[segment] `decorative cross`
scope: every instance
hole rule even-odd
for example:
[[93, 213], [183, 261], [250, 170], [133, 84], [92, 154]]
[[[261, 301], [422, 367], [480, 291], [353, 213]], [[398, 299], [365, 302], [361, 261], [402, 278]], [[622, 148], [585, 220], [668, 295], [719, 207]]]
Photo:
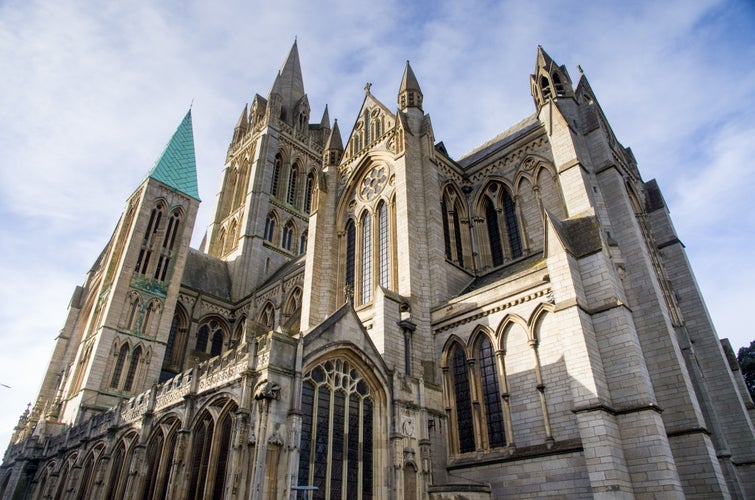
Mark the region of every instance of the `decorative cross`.
[[372, 84], [371, 82], [367, 82], [364, 88], [365, 92], [369, 95]]

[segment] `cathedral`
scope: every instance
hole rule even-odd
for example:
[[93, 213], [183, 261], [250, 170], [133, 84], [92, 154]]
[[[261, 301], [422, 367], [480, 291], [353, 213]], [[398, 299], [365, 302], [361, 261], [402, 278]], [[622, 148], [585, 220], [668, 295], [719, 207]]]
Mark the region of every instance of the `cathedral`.
[[128, 198], [112, 235], [81, 285], [76, 287], [35, 403], [20, 417], [0, 468], [0, 499], [331, 499], [482, 500], [512, 498], [755, 498], [755, 411], [729, 343], [718, 338], [657, 182], [643, 180], [631, 150], [619, 143], [584, 73], [574, 86], [568, 71], [538, 46], [530, 85], [535, 112], [456, 160], [436, 138], [420, 84], [409, 63], [396, 79], [396, 101], [381, 101], [368, 87], [350, 131], [330, 119], [327, 109], [312, 117], [295, 42], [265, 97], [257, 93], [243, 108], [232, 130], [214, 215], [198, 250], [189, 247], [199, 203], [191, 112], [187, 113], [145, 179]]

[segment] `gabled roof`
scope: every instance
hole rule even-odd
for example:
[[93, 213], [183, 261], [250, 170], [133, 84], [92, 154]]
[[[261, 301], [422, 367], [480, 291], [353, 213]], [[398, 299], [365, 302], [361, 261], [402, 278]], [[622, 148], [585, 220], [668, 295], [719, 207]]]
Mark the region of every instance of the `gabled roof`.
[[189, 110], [154, 165], [148, 176], [200, 202], [198, 190], [191, 110]]

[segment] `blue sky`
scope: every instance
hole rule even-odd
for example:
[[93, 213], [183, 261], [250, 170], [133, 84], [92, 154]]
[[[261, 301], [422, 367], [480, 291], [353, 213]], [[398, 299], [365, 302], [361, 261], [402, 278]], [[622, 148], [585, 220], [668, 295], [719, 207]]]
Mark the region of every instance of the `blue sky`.
[[369, 80], [374, 95], [392, 108], [406, 59], [410, 60], [423, 90], [425, 111], [431, 115], [437, 140], [443, 140], [452, 157], [460, 156], [535, 111], [528, 88], [538, 43], [577, 80], [580, 63], [620, 141], [633, 149], [644, 179], [658, 179], [721, 337], [729, 337], [736, 349], [755, 337], [749, 327], [742, 325], [755, 272], [752, 265], [755, 218], [749, 202], [755, 183], [755, 68], [755, 8], [751, 2], [722, 0], [626, 2], [555, 2], [436, 1], [432, 2], [279, 1], [274, 3], [243, 0], [231, 2], [113, 2], [6, 0], [0, 3], [0, 222], [0, 317], [2, 344], [0, 363], [0, 385], [0, 447], [5, 446], [19, 414], [35, 396], [70, 298], [110, 236], [126, 200], [146, 174], [192, 102], [200, 192], [203, 200], [192, 245], [197, 247], [212, 212], [228, 143], [242, 108], [257, 93], [265, 96], [293, 41], [298, 36], [305, 86], [316, 122], [327, 103], [331, 118], [338, 118], [345, 136], [354, 120]]

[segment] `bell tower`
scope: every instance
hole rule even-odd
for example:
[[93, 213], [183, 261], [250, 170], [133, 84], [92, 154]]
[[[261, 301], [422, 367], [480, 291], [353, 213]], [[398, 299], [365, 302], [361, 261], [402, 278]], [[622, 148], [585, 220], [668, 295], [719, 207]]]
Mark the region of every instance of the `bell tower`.
[[124, 211], [112, 237], [88, 275], [87, 282], [74, 293], [66, 325], [58, 338], [50, 367], [40, 391], [37, 409], [46, 408], [45, 419], [71, 424], [89, 410], [99, 411], [145, 390], [158, 380], [199, 202], [191, 111], [186, 115], [148, 175], [127, 201]]

